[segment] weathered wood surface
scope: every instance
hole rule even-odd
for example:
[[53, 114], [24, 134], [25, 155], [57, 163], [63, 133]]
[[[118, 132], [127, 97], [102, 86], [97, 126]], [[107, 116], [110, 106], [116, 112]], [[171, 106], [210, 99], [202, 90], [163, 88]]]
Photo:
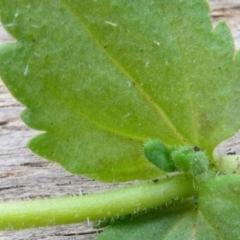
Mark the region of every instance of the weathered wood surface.
[[[57, 164], [44, 160], [30, 152], [26, 147], [27, 142], [36, 132], [26, 127], [20, 119], [19, 114], [25, 108], [15, 100], [9, 93], [6, 88], [0, 80], [0, 201], [27, 200], [43, 198], [49, 198], [62, 196], [77, 195], [81, 192], [84, 193], [89, 193], [116, 187], [116, 185], [104, 184], [79, 176], [75, 176], [70, 174], [64, 170]], [[0, 239], [8, 240], [13, 239], [47, 239], [51, 240], [82, 239], [88, 240], [93, 239], [98, 233], [85, 223], [83, 224], [75, 224], [71, 225], [16, 231], [0, 231]], [[240, 0], [211, 0], [210, 4], [212, 11], [214, 26], [218, 20], [225, 20], [231, 29], [235, 40], [236, 47], [240, 49]], [[225, 152], [230, 150], [240, 152], [240, 137], [236, 136], [235, 138], [225, 143], [221, 150]], [[0, 44], [12, 40], [0, 25]]]

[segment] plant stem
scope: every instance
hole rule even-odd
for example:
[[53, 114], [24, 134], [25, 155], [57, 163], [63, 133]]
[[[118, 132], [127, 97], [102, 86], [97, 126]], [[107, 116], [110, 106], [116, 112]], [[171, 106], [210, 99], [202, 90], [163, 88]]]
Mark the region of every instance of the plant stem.
[[108, 218], [124, 216], [124, 215], [131, 214], [151, 208], [160, 206], [174, 199], [179, 199], [188, 197], [194, 194], [193, 180], [192, 177], [183, 175], [177, 175], [168, 178], [164, 178], [155, 183], [153, 182], [147, 182], [133, 186], [106, 192], [88, 195], [71, 197], [17, 202], [6, 202], [0, 204], [0, 229], [19, 229], [54, 225], [74, 223], [87, 221], [91, 221]]

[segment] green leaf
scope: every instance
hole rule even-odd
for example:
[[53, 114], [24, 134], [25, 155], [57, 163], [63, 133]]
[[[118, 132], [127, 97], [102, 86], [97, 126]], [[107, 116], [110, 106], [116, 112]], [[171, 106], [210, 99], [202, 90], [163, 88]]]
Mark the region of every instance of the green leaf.
[[205, 183], [199, 190], [199, 210], [203, 216], [221, 237], [221, 239], [228, 240], [236, 239], [240, 239], [240, 231], [239, 227], [240, 219], [240, 202], [239, 198], [240, 194], [240, 175], [227, 175], [217, 177]]
[[123, 220], [119, 220], [114, 223], [98, 236], [96, 240], [125, 240], [123, 239], [133, 240], [137, 239], [146, 240], [150, 239], [153, 240], [184, 240], [188, 239], [201, 240], [205, 239], [210, 240], [220, 240], [219, 235], [215, 232], [198, 212], [196, 208], [190, 203], [185, 202], [176, 206], [171, 207], [164, 210], [155, 209], [148, 213], [135, 217], [129, 217]]
[[195, 150], [195, 149], [191, 147], [186, 146], [178, 149], [176, 149], [171, 153], [171, 157], [173, 160], [175, 164], [178, 169], [187, 172], [191, 172], [192, 176], [197, 176], [207, 172], [209, 163], [209, 161], [205, 153], [201, 150]]
[[144, 144], [144, 153], [147, 159], [159, 168], [167, 172], [172, 172], [176, 170], [176, 166], [175, 166], [174, 162], [171, 157], [171, 153], [172, 149], [167, 148], [160, 140], [151, 140]]
[[172, 2], [167, 0], [147, 1], [112, 1], [106, 0], [98, 1], [86, 0], [78, 1], [56, 0], [48, 1], [12, 0], [10, 5], [8, 0], [0, 0], [0, 11], [1, 21], [9, 33], [16, 38], [17, 42], [1, 46], [0, 53], [1, 64], [0, 73], [3, 80], [14, 96], [28, 108], [23, 112], [22, 118], [29, 127], [45, 132], [30, 141], [29, 146], [34, 152], [48, 159], [58, 162], [71, 172], [107, 181], [121, 181], [153, 178], [164, 173], [145, 159], [143, 152], [143, 143], [150, 139], [159, 139], [169, 146], [189, 145], [198, 146], [206, 151], [210, 157], [213, 149], [218, 143], [235, 133], [239, 128], [240, 108], [235, 106], [239, 99], [240, 54], [235, 54], [233, 41], [229, 30], [225, 23], [220, 23], [213, 31], [208, 6], [204, 0], [189, 1], [179, 0]]

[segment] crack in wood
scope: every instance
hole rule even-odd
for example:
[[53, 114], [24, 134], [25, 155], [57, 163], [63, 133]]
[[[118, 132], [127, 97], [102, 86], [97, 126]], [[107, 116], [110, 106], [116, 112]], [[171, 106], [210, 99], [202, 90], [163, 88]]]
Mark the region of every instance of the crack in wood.
[[19, 165], [21, 166], [36, 167], [45, 167], [49, 165], [51, 163], [49, 162], [25, 162], [27, 163], [23, 163]]

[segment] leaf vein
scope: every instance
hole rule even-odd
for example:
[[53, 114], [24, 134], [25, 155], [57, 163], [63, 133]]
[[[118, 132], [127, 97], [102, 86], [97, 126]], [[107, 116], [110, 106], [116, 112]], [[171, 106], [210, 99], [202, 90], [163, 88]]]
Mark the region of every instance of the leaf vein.
[[130, 74], [130, 73], [125, 70], [118, 61], [109, 54], [106, 50], [101, 47], [101, 45], [94, 35], [89, 29], [81, 18], [80, 16], [76, 15], [69, 5], [63, 3], [69, 10], [80, 22], [82, 26], [86, 32], [91, 38], [95, 44], [100, 50], [113, 64], [123, 75], [127, 77], [130, 81], [135, 83], [135, 86], [139, 92], [158, 114], [165, 124], [183, 144], [186, 141], [184, 137], [178, 130], [174, 125], [170, 119], [161, 107], [155, 103], [152, 99], [136, 82]]

